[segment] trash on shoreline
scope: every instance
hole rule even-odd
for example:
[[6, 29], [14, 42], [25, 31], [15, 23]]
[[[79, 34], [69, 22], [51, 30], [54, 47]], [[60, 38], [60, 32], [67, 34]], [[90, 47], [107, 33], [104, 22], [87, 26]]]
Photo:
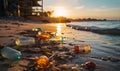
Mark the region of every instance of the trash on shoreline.
[[74, 53], [90, 53], [91, 49], [91, 46], [89, 45], [82, 45], [78, 46], [74, 46], [72, 50]]
[[10, 60], [15, 61], [21, 59], [22, 54], [21, 53], [21, 52], [10, 47], [5, 47], [1, 49], [1, 53], [2, 57], [6, 58]]
[[90, 61], [86, 62], [85, 63], [86, 68], [91, 69], [95, 69], [96, 65], [94, 62], [88, 62]]
[[36, 60], [37, 68], [43, 69], [46, 69], [49, 63], [49, 58], [46, 56], [41, 56]]
[[20, 37], [22, 38], [18, 38], [15, 42], [17, 46], [20, 46], [31, 45], [35, 44], [35, 39], [32, 37]]
[[46, 33], [43, 33], [35, 35], [37, 36], [39, 40], [46, 40], [50, 39], [50, 35]]
[[40, 28], [33, 28], [32, 31], [38, 32], [43, 30]]

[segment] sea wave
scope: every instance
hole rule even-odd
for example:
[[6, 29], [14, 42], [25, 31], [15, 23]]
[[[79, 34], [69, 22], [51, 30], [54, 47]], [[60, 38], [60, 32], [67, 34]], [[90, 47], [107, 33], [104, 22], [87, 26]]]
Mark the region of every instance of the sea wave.
[[65, 26], [70, 27], [77, 30], [88, 31], [96, 33], [103, 34], [115, 35], [119, 35], [120, 37], [120, 29], [116, 28], [102, 28], [94, 26], [84, 26], [74, 25], [68, 24]]

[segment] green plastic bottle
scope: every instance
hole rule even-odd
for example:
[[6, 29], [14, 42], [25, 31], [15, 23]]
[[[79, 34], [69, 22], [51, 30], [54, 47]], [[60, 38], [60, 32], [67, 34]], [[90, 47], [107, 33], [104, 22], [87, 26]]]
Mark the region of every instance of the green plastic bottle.
[[14, 61], [21, 59], [22, 54], [21, 53], [21, 52], [10, 47], [5, 47], [1, 49], [1, 54], [3, 57], [8, 59]]
[[43, 30], [40, 28], [33, 28], [32, 30], [38, 32]]

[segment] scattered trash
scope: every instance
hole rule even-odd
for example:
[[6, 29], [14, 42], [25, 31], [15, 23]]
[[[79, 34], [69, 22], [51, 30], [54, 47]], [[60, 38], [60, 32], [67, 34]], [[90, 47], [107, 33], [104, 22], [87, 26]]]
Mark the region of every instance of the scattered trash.
[[[28, 35], [28, 37], [23, 37], [18, 38], [15, 42], [17, 46], [21, 46], [26, 47], [27, 45], [31, 45], [35, 44], [37, 45], [34, 45], [34, 48], [29, 46], [29, 48], [22, 48], [22, 49], [21, 52], [16, 50], [9, 47], [6, 47], [2, 48], [1, 53], [1, 55], [5, 58], [9, 59], [10, 60], [17, 60], [21, 59], [21, 53], [22, 52], [23, 54], [29, 54], [27, 55], [23, 55], [23, 57], [22, 58], [26, 60], [32, 64], [25, 65], [27, 67], [25, 71], [64, 71], [62, 70], [69, 71], [82, 71], [86, 68], [83, 67], [79, 68], [81, 67], [77, 64], [69, 64], [70, 61], [71, 63], [73, 58], [74, 59], [76, 55], [75, 53], [90, 53], [91, 49], [91, 46], [89, 45], [84, 45], [74, 46], [77, 44], [70, 43], [68, 44], [75, 47], [72, 48], [72, 52], [75, 52], [73, 53], [70, 52], [71, 49], [67, 47], [64, 47], [62, 44], [62, 47], [60, 47], [61, 42], [63, 44], [63, 40], [66, 38], [62, 36], [57, 36], [55, 32], [50, 32], [44, 31], [43, 32], [41, 28], [32, 28], [34, 29], [23, 32], [22, 33], [23, 36]], [[93, 70], [96, 66], [96, 64], [92, 62], [87, 62], [83, 65], [88, 68], [93, 68]], [[32, 37], [29, 37], [31, 35], [36, 35]], [[24, 65], [24, 61], [23, 63], [20, 64], [24, 66]], [[39, 44], [39, 40], [40, 42], [42, 44]], [[49, 43], [51, 42], [56, 42], [54, 43]], [[41, 56], [39, 58], [39, 55], [43, 55]], [[46, 40], [48, 41], [46, 44]], [[62, 34], [64, 34], [63, 32]], [[45, 46], [44, 44], [45, 42]], [[38, 40], [35, 40], [36, 39]]]
[[96, 66], [97, 65], [93, 62], [88, 62], [90, 61], [86, 62], [85, 63], [86, 68], [90, 69], [94, 69]]
[[20, 37], [22, 38], [18, 38], [15, 43], [16, 43], [16, 45], [20, 46], [31, 45], [35, 44], [35, 39], [32, 37]]
[[46, 40], [50, 39], [50, 35], [46, 33], [42, 33], [37, 35], [38, 39], [42, 40]]
[[46, 71], [46, 68], [47, 70], [50, 66], [55, 64], [55, 60], [54, 60], [50, 62], [50, 61], [56, 54], [57, 53], [53, 53], [49, 58], [47, 56], [43, 55], [39, 57], [37, 57], [31, 58], [29, 59], [34, 61], [34, 63], [31, 63], [33, 64], [29, 66], [28, 71]]
[[38, 32], [43, 30], [40, 28], [33, 28], [32, 31]]
[[45, 70], [47, 67], [49, 63], [49, 58], [46, 56], [41, 56], [37, 59], [36, 64], [37, 64], [37, 68], [39, 68]]
[[63, 64], [58, 66], [61, 70], [70, 71], [79, 71], [79, 65], [77, 64]]
[[21, 53], [21, 52], [10, 47], [5, 47], [1, 49], [1, 54], [3, 57], [8, 59], [14, 61], [21, 59], [22, 54]]
[[79, 46], [74, 46], [74, 48], [72, 49], [74, 53], [90, 53], [91, 49], [91, 46], [89, 45], [81, 45]]

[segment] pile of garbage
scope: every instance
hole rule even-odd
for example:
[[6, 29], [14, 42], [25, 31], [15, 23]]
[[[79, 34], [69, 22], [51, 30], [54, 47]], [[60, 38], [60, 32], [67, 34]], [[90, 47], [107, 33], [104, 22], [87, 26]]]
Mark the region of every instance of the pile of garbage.
[[64, 46], [63, 44], [64, 38], [63, 36], [57, 36], [55, 32], [48, 32], [44, 31], [40, 28], [33, 28], [32, 30], [28, 30], [23, 32], [18, 33], [21, 35], [23, 35], [23, 37], [21, 37], [15, 40], [15, 45], [12, 45], [12, 47], [8, 46], [4, 46], [0, 48], [1, 50], [1, 55], [2, 57], [12, 61], [18, 61], [24, 59], [30, 61], [30, 62], [24, 71], [79, 71], [94, 70], [96, 66], [97, 65], [93, 62], [91, 62], [89, 61], [82, 64], [73, 64], [71, 60], [75, 58], [77, 54], [86, 54], [91, 52], [91, 47], [89, 44], [81, 45], [77, 45], [72, 47], [74, 48], [69, 48]]

